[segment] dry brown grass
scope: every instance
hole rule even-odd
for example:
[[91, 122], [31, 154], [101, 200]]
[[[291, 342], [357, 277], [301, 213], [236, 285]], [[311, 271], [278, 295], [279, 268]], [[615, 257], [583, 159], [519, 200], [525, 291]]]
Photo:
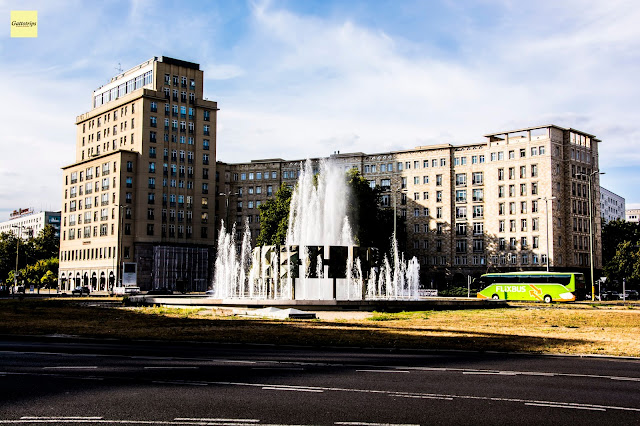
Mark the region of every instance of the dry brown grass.
[[212, 310], [162, 308], [99, 308], [80, 305], [73, 300], [0, 300], [0, 334], [41, 335], [59, 334], [92, 337], [110, 337], [124, 339], [183, 340], [219, 342], [294, 344], [320, 346], [353, 346], [366, 347], [516, 351], [540, 353], [593, 354], [640, 356], [640, 309], [619, 306], [604, 309], [583, 305], [545, 306], [541, 305], [507, 309], [415, 312], [394, 314], [373, 314], [369, 319], [324, 321], [316, 320], [309, 321], [254, 319], [215, 315]]

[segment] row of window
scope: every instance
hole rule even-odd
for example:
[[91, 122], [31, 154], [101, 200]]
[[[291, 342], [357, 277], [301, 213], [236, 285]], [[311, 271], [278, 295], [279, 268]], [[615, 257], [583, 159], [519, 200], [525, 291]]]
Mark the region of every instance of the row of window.
[[[182, 91], [180, 92], [176, 89], [171, 90], [165, 87], [163, 90], [164, 94], [164, 98], [168, 100], [172, 100], [178, 102], [187, 103], [187, 91]], [[195, 93], [192, 92], [188, 94], [188, 102], [191, 104], [195, 104]]]
[[[508, 197], [516, 197], [516, 186], [517, 185], [513, 184], [508, 186]], [[524, 183], [519, 185], [519, 196], [527, 196], [527, 184]], [[538, 195], [538, 182], [533, 182], [530, 184], [531, 190], [531, 195]], [[505, 198], [505, 185], [498, 185], [498, 198]]]
[[132, 78], [127, 81], [122, 83], [117, 86], [102, 92], [94, 96], [94, 109], [100, 106], [124, 96], [134, 91], [153, 84], [153, 71], [149, 71]]
[[[118, 118], [118, 107], [111, 112], [108, 112], [103, 115], [90, 120], [83, 123], [82, 132], [86, 134], [87, 128], [91, 130], [97, 126], [98, 128], [102, 126], [102, 123], [106, 124], [110, 122], [112, 117], [115, 122]], [[131, 113], [134, 114], [135, 112], [135, 103], [131, 103], [131, 104], [121, 106], [120, 109], [120, 116], [123, 117], [127, 115], [129, 109], [129, 105], [131, 106]]]
[[[532, 157], [540, 155], [545, 155], [545, 146], [530, 147], [530, 156]], [[502, 151], [490, 153], [490, 161], [504, 161], [504, 152]], [[516, 157], [516, 150], [508, 150], [507, 155], [509, 160], [514, 160]], [[526, 158], [527, 152], [526, 148], [519, 148], [519, 158]]]
[[[194, 145], [195, 139], [191, 136], [180, 135], [180, 136], [173, 134], [169, 135], [168, 133], [164, 133], [164, 142], [168, 142], [177, 143], [183, 144]], [[150, 131], [150, 136], [149, 138], [150, 142], [155, 143], [157, 142], [157, 133], [153, 131]], [[203, 150], [209, 150], [210, 144], [210, 139], [203, 139]]]
[[[530, 173], [529, 177], [538, 177], [538, 168], [537, 164], [530, 164]], [[507, 169], [508, 171], [508, 179], [513, 181], [516, 177], [516, 167], [511, 167]], [[526, 178], [528, 177], [526, 172], [527, 166], [519, 166], [519, 178]], [[496, 171], [498, 171], [498, 180], [501, 181], [505, 179], [505, 168], [500, 168]]]
[[[233, 180], [237, 182], [239, 177], [241, 181], [250, 180], [273, 179], [277, 179], [277, 171], [265, 172], [259, 172], [239, 173], [241, 174], [235, 173], [233, 175]], [[283, 178], [288, 178], [288, 172], [283, 172]]]
[[[262, 194], [262, 187], [260, 186], [255, 186], [257, 187], [250, 186], [252, 187], [247, 187], [246, 192], [247, 194], [251, 195], [255, 193], [256, 194]], [[269, 196], [273, 195], [273, 186], [271, 185], [267, 185], [266, 188], [266, 192], [267, 196]], [[241, 187], [237, 189], [237, 194], [235, 194], [239, 197], [242, 197], [245, 193], [244, 188]]]
[[[82, 196], [84, 190], [84, 194], [91, 194], [95, 187], [95, 192], [106, 191], [110, 189], [109, 183], [109, 178], [103, 178], [101, 182], [96, 180], [95, 183], [87, 182], [84, 186], [80, 185], [70, 187], [69, 189], [65, 189], [65, 200], [69, 194], [69, 198], [74, 198], [79, 195]], [[116, 188], [116, 177], [113, 177], [113, 188]], [[108, 194], [102, 194], [103, 198], [108, 196]], [[97, 197], [96, 195], [96, 206], [97, 204]], [[90, 196], [86, 199], [90, 200]]]
[[[83, 182], [84, 179], [89, 180], [93, 179], [95, 169], [95, 178], [100, 177], [102, 171], [102, 175], [108, 175], [110, 172], [110, 167], [111, 167], [109, 162], [105, 162], [98, 166], [85, 168], [87, 169], [83, 171], [75, 171], [65, 176], [65, 185], [69, 185], [69, 183], [74, 184], [78, 182], [78, 177], [80, 182]], [[115, 160], [113, 163], [113, 173], [117, 172], [117, 163]]]
[[60, 260], [64, 262], [78, 260], [106, 259], [110, 259], [116, 257], [116, 247], [98, 247], [86, 249], [72, 250], [62, 250], [60, 253]]
[[178, 86], [180, 81], [181, 87], [186, 88], [188, 87], [191, 90], [195, 90], [196, 86], [195, 79], [189, 79], [189, 82], [187, 86], [187, 77], [183, 76], [171, 75], [165, 72], [164, 79], [164, 85], [171, 85], [173, 79], [173, 86]]

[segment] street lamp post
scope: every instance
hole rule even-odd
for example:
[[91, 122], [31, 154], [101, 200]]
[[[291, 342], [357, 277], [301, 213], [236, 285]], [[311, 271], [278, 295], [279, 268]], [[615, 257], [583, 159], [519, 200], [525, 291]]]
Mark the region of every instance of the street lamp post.
[[590, 249], [590, 268], [592, 289], [591, 290], [591, 297], [593, 302], [595, 299], [595, 291], [594, 272], [594, 268], [593, 264], [594, 260], [593, 255], [593, 247], [594, 243], [593, 238], [593, 220], [592, 213], [593, 209], [592, 198], [592, 181], [593, 177], [597, 174], [605, 174], [604, 172], [600, 172], [597, 170], [589, 174], [581, 174], [579, 175], [588, 177], [588, 191], [589, 213], [589, 217]]

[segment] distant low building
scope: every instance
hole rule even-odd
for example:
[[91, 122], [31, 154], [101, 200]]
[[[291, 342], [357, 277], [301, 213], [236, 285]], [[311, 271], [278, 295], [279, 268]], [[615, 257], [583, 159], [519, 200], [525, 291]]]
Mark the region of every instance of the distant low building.
[[629, 209], [625, 211], [625, 217], [626, 221], [631, 222], [640, 222], [640, 209]]
[[37, 236], [40, 231], [47, 225], [52, 225], [58, 238], [60, 234], [60, 229], [61, 211], [48, 211], [34, 212], [33, 209], [18, 209], [11, 213], [9, 221], [0, 222], [0, 233], [11, 233], [26, 239]]
[[625, 199], [622, 197], [610, 191], [603, 187], [600, 187], [600, 192], [601, 216], [604, 223], [614, 220], [625, 220]]

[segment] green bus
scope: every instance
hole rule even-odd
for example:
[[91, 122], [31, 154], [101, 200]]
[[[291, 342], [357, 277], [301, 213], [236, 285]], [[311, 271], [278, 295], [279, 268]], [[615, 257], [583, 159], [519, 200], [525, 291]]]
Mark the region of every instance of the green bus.
[[485, 274], [474, 281], [476, 288], [484, 288], [476, 294], [481, 299], [511, 300], [518, 301], [543, 301], [549, 304], [553, 301], [566, 302], [584, 299], [586, 291], [584, 275], [580, 273], [568, 272], [545, 272], [530, 271], [526, 272], [496, 273]]

